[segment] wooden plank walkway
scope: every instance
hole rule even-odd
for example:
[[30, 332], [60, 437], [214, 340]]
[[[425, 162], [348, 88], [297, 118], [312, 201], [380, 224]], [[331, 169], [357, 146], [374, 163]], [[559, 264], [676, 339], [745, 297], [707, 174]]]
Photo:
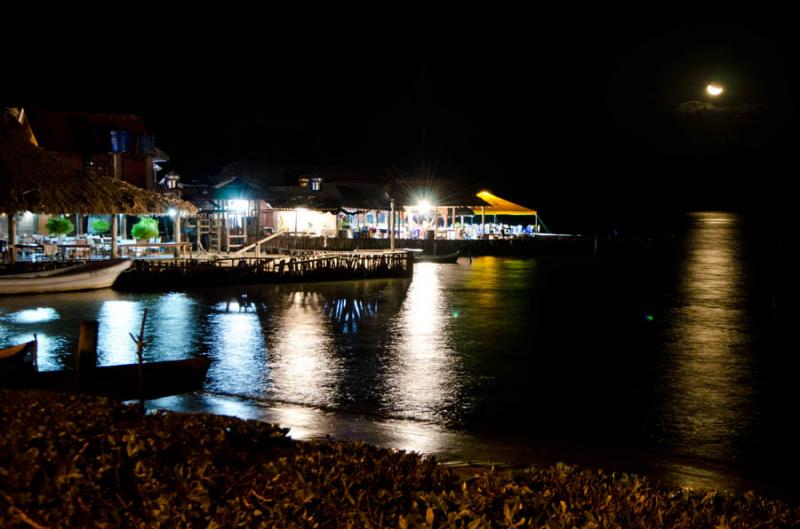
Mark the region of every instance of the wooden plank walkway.
[[188, 259], [154, 260], [136, 260], [130, 270], [120, 276], [113, 288], [121, 290], [136, 291], [191, 288], [195, 287], [273, 283], [351, 280], [402, 277], [411, 277], [413, 273], [413, 258], [405, 251], [351, 252], [323, 252], [315, 251], [297, 255], [272, 255], [265, 257], [227, 257], [210, 260]]

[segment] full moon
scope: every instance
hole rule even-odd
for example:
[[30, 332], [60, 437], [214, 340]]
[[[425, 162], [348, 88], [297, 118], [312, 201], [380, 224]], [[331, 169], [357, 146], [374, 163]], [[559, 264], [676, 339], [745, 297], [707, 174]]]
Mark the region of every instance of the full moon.
[[724, 89], [721, 85], [714, 83], [712, 83], [707, 85], [706, 90], [707, 93], [712, 96], [717, 96], [721, 94], [724, 90]]

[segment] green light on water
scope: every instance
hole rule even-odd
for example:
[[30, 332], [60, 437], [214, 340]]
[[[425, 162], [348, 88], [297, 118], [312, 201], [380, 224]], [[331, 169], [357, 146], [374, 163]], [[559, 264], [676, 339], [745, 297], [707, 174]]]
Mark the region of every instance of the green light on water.
[[654, 317], [652, 314], [648, 314], [645, 316], [645, 320], [646, 320], [649, 322], [653, 322], [655, 318]]
[[460, 311], [452, 311], [451, 315], [452, 315], [453, 318], [458, 318], [460, 315]]

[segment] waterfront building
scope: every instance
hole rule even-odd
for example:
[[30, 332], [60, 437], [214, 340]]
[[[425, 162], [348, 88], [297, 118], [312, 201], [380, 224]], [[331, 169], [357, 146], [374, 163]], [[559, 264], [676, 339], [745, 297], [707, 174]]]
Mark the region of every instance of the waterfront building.
[[[65, 245], [63, 241], [47, 241], [33, 233], [26, 235], [31, 240], [18, 241], [18, 224], [35, 216], [56, 215], [75, 215], [80, 224], [87, 214], [102, 214], [110, 216], [109, 254], [114, 257], [117, 252], [117, 220], [119, 214], [168, 214], [170, 210], [194, 213], [194, 206], [181, 200], [142, 189], [125, 181], [100, 173], [90, 174], [83, 168], [71, 166], [53, 154], [34, 144], [34, 135], [24, 111], [20, 109], [8, 109], [0, 118], [0, 185], [5, 191], [0, 197], [0, 211], [4, 212], [5, 238], [2, 245], [4, 259], [15, 260], [19, 251], [44, 252], [47, 246], [57, 246], [65, 255], [69, 246], [85, 246], [77, 242]], [[90, 248], [95, 240], [84, 236], [81, 240]]]
[[[155, 190], [161, 164], [169, 160], [169, 156], [155, 145], [155, 138], [146, 127], [141, 116], [131, 114], [61, 111], [33, 108], [29, 109], [9, 109], [19, 120], [29, 141], [52, 155], [66, 166], [83, 171], [89, 186], [96, 176], [115, 178], [147, 190]], [[45, 225], [51, 216], [35, 213], [20, 217], [18, 229], [21, 236], [46, 235]], [[76, 229], [76, 235], [92, 233], [92, 224], [95, 219], [87, 215], [76, 215], [72, 219]], [[127, 217], [119, 218], [121, 233], [127, 233]]]

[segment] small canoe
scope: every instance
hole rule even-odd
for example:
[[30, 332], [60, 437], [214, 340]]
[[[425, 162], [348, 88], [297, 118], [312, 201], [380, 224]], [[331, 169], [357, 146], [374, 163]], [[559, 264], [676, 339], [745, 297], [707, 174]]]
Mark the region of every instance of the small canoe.
[[[81, 370], [79, 380], [75, 370], [44, 371], [35, 372], [27, 376], [19, 376], [12, 380], [5, 380], [4, 386], [19, 389], [34, 389], [64, 391], [72, 391], [107, 396], [124, 400], [139, 398], [139, 364], [124, 364], [126, 365], [104, 366]], [[189, 359], [172, 361], [150, 362], [142, 364], [143, 384], [143, 398], [149, 399], [194, 391], [202, 388], [210, 365], [209, 358], [196, 357]]]
[[107, 260], [88, 261], [81, 264], [53, 270], [15, 274], [6, 274], [0, 275], [0, 295], [60, 292], [107, 288], [111, 286], [120, 274], [131, 266], [132, 261], [128, 259], [109, 259]]
[[35, 340], [29, 342], [6, 348], [0, 349], [0, 383], [18, 377], [28, 377], [33, 375], [36, 370], [36, 363], [37, 341]]

